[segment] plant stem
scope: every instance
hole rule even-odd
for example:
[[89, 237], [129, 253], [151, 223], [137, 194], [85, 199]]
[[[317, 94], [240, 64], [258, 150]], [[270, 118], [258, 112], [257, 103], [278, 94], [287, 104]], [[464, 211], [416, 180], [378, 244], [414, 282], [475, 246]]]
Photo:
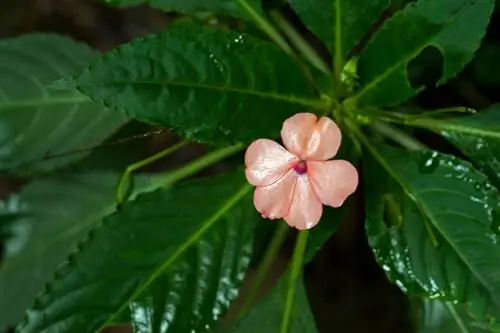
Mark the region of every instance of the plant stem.
[[280, 250], [289, 229], [288, 224], [281, 222], [273, 236], [272, 240], [268, 247], [265, 255], [258, 269], [252, 285], [250, 293], [243, 306], [241, 311], [241, 315], [245, 315], [252, 304], [266, 275], [267, 274], [277, 255], [279, 250]]
[[117, 200], [118, 204], [123, 203], [128, 193], [130, 186], [130, 180], [132, 172], [142, 167], [150, 164], [178, 150], [186, 145], [190, 141], [184, 140], [159, 152], [147, 158], [134, 163], [129, 165], [123, 173], [119, 181], [117, 188]]
[[331, 72], [327, 64], [309, 44], [292, 26], [283, 16], [280, 11], [274, 10], [269, 12], [270, 17], [274, 20], [277, 25], [301, 53], [313, 66], [325, 73], [331, 75]]
[[398, 143], [402, 146], [410, 150], [421, 150], [427, 148], [422, 143], [395, 127], [380, 121], [377, 121], [371, 125], [373, 128], [385, 136], [393, 140]]
[[304, 255], [307, 245], [309, 233], [309, 230], [305, 230], [299, 232], [298, 238], [295, 247], [292, 261], [291, 265], [291, 269], [289, 273], [289, 282], [286, 295], [283, 318], [280, 333], [288, 333], [292, 314], [295, 295], [296, 289], [296, 281], [299, 277], [302, 271], [302, 267]]
[[444, 302], [448, 310], [454, 319], [461, 333], [470, 333], [468, 329], [463, 321], [460, 317], [455, 308], [453, 304], [449, 302]]
[[180, 168], [172, 172], [168, 172], [155, 178], [154, 181], [140, 188], [133, 191], [130, 198], [134, 198], [138, 195], [145, 192], [149, 192], [161, 187], [169, 186], [183, 179], [193, 175], [205, 168], [241, 150], [246, 146], [240, 143], [224, 148], [222, 148], [207, 154], [192, 162], [187, 164]]
[[277, 30], [274, 26], [269, 23], [264, 17], [257, 12], [244, 0], [236, 0], [239, 4], [248, 14], [263, 31], [280, 47], [288, 54], [293, 54], [292, 50], [286, 41]]

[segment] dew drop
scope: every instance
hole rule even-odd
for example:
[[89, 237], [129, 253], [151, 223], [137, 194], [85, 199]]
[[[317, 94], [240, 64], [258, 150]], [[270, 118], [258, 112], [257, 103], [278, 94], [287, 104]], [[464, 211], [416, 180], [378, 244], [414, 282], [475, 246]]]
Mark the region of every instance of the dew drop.
[[423, 152], [422, 155], [421, 160], [419, 164], [419, 171], [423, 173], [433, 173], [439, 165], [440, 163], [439, 153], [435, 152]]

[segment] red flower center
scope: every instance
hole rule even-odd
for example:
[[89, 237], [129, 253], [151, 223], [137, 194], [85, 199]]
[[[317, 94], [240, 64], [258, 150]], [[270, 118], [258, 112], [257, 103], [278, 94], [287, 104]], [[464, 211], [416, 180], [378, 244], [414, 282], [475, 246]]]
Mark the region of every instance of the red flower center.
[[307, 173], [307, 165], [305, 161], [300, 161], [296, 163], [292, 166], [292, 168], [297, 174], [302, 175]]

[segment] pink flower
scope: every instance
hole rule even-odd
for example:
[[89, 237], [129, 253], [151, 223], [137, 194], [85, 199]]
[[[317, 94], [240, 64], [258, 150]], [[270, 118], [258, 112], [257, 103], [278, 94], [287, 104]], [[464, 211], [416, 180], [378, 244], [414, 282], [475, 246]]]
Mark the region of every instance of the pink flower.
[[335, 156], [341, 144], [341, 133], [337, 124], [327, 117], [322, 117], [318, 120], [315, 114], [309, 113], [299, 113], [285, 120], [281, 132], [282, 140], [286, 149], [276, 142], [266, 139], [259, 139], [253, 142], [248, 148], [245, 155], [246, 175], [249, 183], [257, 187], [254, 194], [254, 205], [263, 217], [273, 219], [282, 218], [291, 226], [301, 230], [310, 228], [316, 225], [322, 216], [323, 204], [334, 207], [340, 207], [347, 198], [356, 190], [358, 183], [358, 172], [350, 162], [343, 160], [328, 160]]

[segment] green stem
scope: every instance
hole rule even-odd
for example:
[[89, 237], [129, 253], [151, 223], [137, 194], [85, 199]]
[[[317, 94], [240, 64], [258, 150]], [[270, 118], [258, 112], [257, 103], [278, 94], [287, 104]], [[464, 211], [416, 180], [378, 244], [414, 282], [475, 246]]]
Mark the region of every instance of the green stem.
[[177, 182], [195, 174], [207, 167], [219, 161], [224, 159], [241, 150], [245, 147], [242, 143], [224, 148], [222, 148], [207, 154], [192, 162], [187, 164], [180, 168], [172, 172], [168, 172], [162, 175], [155, 177], [154, 183], [150, 183], [135, 191], [131, 194], [131, 198], [134, 198], [141, 193], [149, 192], [158, 188], [161, 187], [169, 186]]
[[453, 304], [449, 302], [444, 302], [448, 310], [454, 319], [461, 333], [470, 333], [468, 329], [463, 321], [460, 317], [455, 308]]
[[277, 30], [274, 26], [269, 23], [269, 22], [244, 0], [236, 0], [240, 5], [248, 14], [263, 31], [280, 47], [288, 54], [293, 54], [292, 50], [286, 41]]
[[242, 316], [246, 314], [253, 302], [265, 277], [274, 261], [284, 241], [286, 236], [289, 229], [288, 224], [281, 222], [277, 229], [275, 233], [263, 259], [258, 269], [252, 285], [252, 287], [249, 295], [245, 302], [243, 307], [241, 311]]
[[380, 121], [378, 121], [372, 124], [373, 128], [385, 136], [393, 140], [398, 143], [402, 146], [410, 150], [418, 150], [427, 149], [424, 145], [404, 132], [395, 127]]
[[295, 46], [301, 53], [312, 65], [320, 70], [325, 73], [331, 75], [330, 69], [326, 63], [301, 35], [295, 30], [292, 26], [283, 16], [280, 11], [274, 10], [269, 13], [270, 17], [274, 20], [277, 25]]
[[117, 188], [117, 200], [118, 204], [122, 204], [125, 200], [129, 192], [130, 186], [131, 175], [134, 171], [152, 163], [176, 151], [185, 146], [188, 142], [186, 139], [157, 153], [147, 158], [134, 163], [129, 165], [123, 173], [119, 181]]
[[288, 333], [292, 314], [295, 295], [296, 289], [296, 282], [300, 275], [302, 271], [302, 266], [305, 252], [307, 245], [309, 233], [309, 230], [305, 230], [299, 232], [298, 238], [296, 244], [293, 256], [291, 267], [289, 274], [289, 282], [286, 295], [283, 318], [280, 333]]

